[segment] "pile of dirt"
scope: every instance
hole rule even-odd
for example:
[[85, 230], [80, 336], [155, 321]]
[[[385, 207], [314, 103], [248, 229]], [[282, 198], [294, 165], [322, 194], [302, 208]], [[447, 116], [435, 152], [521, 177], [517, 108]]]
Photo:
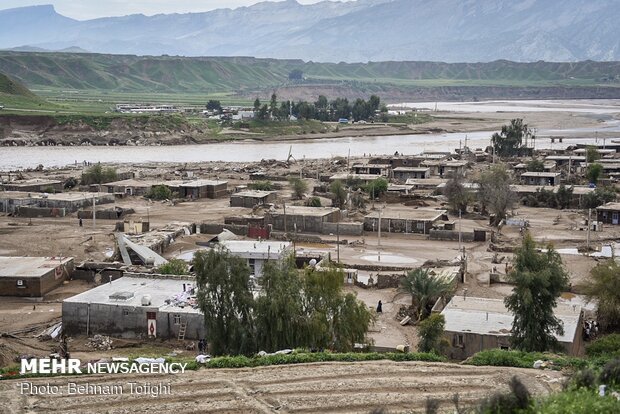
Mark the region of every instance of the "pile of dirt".
[[102, 351], [108, 350], [112, 350], [112, 340], [110, 337], [102, 335], [95, 335], [90, 338], [86, 345], [90, 348]]

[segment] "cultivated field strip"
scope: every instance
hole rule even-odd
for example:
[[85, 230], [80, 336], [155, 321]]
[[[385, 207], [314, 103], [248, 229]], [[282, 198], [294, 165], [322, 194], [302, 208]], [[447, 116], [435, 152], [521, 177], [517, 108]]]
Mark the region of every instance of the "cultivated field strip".
[[[28, 380], [34, 384], [66, 387], [67, 382], [96, 385], [122, 385], [124, 393], [113, 395], [67, 395], [63, 393], [56, 395], [19, 395], [19, 381], [0, 381], [0, 413], [108, 413], [112, 414], [131, 413], [172, 413], [179, 414], [202, 413], [308, 413], [323, 412], [346, 413], [366, 413], [376, 408], [386, 408], [390, 413], [422, 411], [428, 397], [442, 400], [442, 408], [449, 409], [453, 395], [458, 392], [462, 405], [470, 405], [497, 391], [506, 391], [511, 376], [518, 375], [534, 394], [548, 393], [550, 387], [548, 380], [561, 377], [560, 373], [552, 372], [541, 375], [541, 371], [507, 368], [462, 366], [454, 364], [442, 364], [407, 362], [374, 361], [357, 363], [326, 363], [263, 367], [248, 369], [213, 369], [188, 372], [181, 375], [125, 375], [41, 378]], [[163, 394], [156, 397], [130, 394], [129, 382], [159, 384], [170, 384], [170, 394]]]

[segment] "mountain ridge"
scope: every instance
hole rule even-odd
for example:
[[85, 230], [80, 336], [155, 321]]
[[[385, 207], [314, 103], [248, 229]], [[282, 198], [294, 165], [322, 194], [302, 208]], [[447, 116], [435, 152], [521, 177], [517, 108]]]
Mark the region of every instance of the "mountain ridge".
[[481, 2], [474, 0], [364, 0], [345, 2], [325, 1], [309, 5], [302, 5], [293, 0], [281, 2], [263, 2], [250, 6], [196, 13], [157, 14], [152, 16], [137, 14], [80, 21], [62, 16], [50, 5], [0, 10], [0, 48], [7, 49], [25, 46], [56, 50], [75, 47], [99, 53], [150, 55], [217, 56], [250, 56], [308, 60], [326, 62], [350, 62], [420, 60], [455, 62], [486, 62], [502, 59], [517, 61], [577, 61], [589, 59], [603, 61], [620, 60], [620, 10], [614, 0], [566, 0], [560, 3], [541, 0], [528, 0], [516, 3], [510, 0], [497, 0]]

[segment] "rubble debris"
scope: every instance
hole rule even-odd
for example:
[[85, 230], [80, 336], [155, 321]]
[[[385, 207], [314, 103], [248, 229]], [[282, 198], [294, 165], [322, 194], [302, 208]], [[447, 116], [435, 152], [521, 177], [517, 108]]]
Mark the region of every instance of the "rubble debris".
[[107, 336], [97, 334], [90, 338], [89, 339], [86, 345], [91, 348], [102, 351], [107, 350], [112, 350], [112, 339]]

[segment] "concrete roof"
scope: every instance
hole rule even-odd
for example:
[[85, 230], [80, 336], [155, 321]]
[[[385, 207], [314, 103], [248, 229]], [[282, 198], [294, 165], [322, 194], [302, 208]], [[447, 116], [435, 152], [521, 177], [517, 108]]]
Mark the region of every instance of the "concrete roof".
[[525, 172], [521, 174], [521, 177], [557, 177], [561, 175], [561, 173], [559, 172]]
[[[339, 209], [334, 207], [319, 207], [297, 206], [292, 206], [286, 206], [286, 214], [287, 216], [291, 215], [310, 216], [320, 217], [339, 211]], [[284, 215], [284, 209], [282, 208], [275, 211], [269, 213], [274, 216], [279, 215]]]
[[5, 182], [4, 185], [19, 186], [43, 185], [50, 184], [58, 184], [63, 182], [61, 180], [41, 179], [34, 179], [20, 180]]
[[597, 206], [597, 210], [607, 210], [620, 211], [620, 203], [616, 202], [610, 202], [598, 207]]
[[[420, 208], [416, 209], [411, 208], [406, 210], [398, 210], [387, 208], [381, 212], [381, 219], [399, 219], [414, 220], [435, 221], [448, 211], [445, 210], [440, 210]], [[364, 217], [366, 218], [379, 218], [379, 211], [374, 211]]]
[[553, 155], [545, 157], [545, 160], [554, 160], [552, 161], [559, 160], [564, 160], [581, 161], [585, 161], [585, 156], [565, 155]]
[[430, 167], [397, 167], [392, 170], [395, 172], [401, 172], [399, 171], [406, 172], [425, 172], [430, 171]]
[[382, 178], [380, 175], [376, 174], [365, 174], [345, 173], [338, 173], [333, 175], [328, 179], [333, 180], [343, 180], [352, 179], [369, 180], [373, 180], [378, 178]]
[[[65, 302], [74, 303], [90, 303], [116, 305], [125, 306], [142, 307], [141, 299], [145, 295], [151, 296], [151, 304], [147, 308], [159, 308], [159, 310], [164, 310], [191, 313], [201, 313], [199, 309], [194, 309], [190, 306], [180, 307], [174, 305], [174, 297], [180, 298], [183, 293], [183, 284], [196, 286], [196, 281], [188, 277], [147, 277], [125, 276], [115, 280], [111, 283], [106, 283], [82, 293], [64, 300]], [[111, 299], [109, 295], [113, 295], [127, 292], [133, 295], [127, 300]], [[164, 303], [168, 299], [172, 300], [170, 304]], [[189, 290], [188, 286], [185, 287]]]
[[260, 258], [258, 259], [268, 258], [279, 259], [282, 253], [288, 251], [292, 248], [292, 243], [290, 242], [267, 241], [241, 240], [227, 240], [219, 243], [231, 252], [233, 255], [245, 258]]
[[110, 193], [100, 192], [77, 192], [55, 193], [47, 194], [49, 193], [41, 193], [17, 191], [0, 191], [0, 198], [5, 199], [45, 199], [61, 201], [74, 201], [86, 199], [92, 200], [93, 197], [100, 198], [102, 197], [107, 198], [114, 197], [114, 195]]
[[248, 190], [246, 191], [242, 191], [231, 194], [231, 198], [234, 197], [238, 197], [259, 198], [263, 198], [278, 192], [274, 191], [252, 190]]
[[131, 179], [122, 180], [103, 184], [101, 185], [108, 186], [121, 186], [134, 187], [145, 188], [157, 185], [164, 185], [172, 187], [177, 187], [183, 183], [183, 181], [179, 180], [164, 181], [160, 180], [143, 180]]
[[[452, 332], [475, 333], [484, 335], [509, 336], [512, 327], [513, 316], [504, 305], [503, 299], [495, 299], [472, 297], [454, 296], [441, 313], [446, 320], [445, 331]], [[575, 336], [581, 311], [581, 305], [572, 305], [560, 301], [554, 311], [555, 315], [563, 322], [564, 334], [555, 336], [561, 342], [572, 342]]]
[[227, 181], [216, 180], [200, 179], [199, 180], [187, 181], [184, 182], [179, 185], [181, 187], [186, 187], [190, 188], [208, 186], [214, 186], [218, 185], [227, 184]]
[[12, 277], [37, 278], [42, 276], [60, 265], [64, 265], [74, 260], [72, 257], [0, 257], [0, 277]]

